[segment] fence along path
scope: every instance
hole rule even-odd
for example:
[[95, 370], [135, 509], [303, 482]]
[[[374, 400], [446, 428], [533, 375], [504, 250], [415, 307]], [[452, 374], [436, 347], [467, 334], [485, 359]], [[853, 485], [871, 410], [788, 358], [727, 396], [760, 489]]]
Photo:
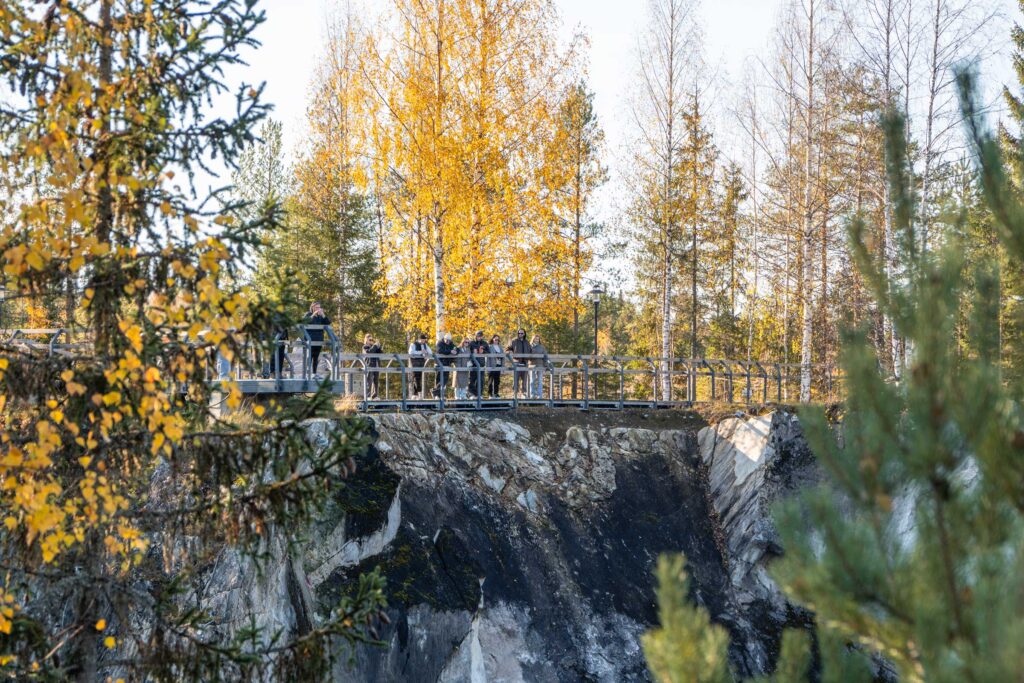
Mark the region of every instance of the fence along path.
[[[799, 395], [800, 365], [728, 359], [699, 359], [594, 355], [536, 354], [513, 357], [511, 353], [474, 355], [483, 364], [457, 365], [459, 357], [431, 353], [420, 368], [413, 365], [413, 359], [408, 353], [345, 353], [330, 326], [298, 326], [298, 339], [275, 338], [270, 359], [253, 344], [244, 345], [242, 356], [233, 363], [211, 351], [206, 380], [215, 387], [233, 380], [244, 394], [309, 394], [323, 387], [335, 394], [352, 397], [360, 410], [459, 410], [506, 409], [524, 405], [588, 408], [673, 407], [712, 402], [762, 404], [793, 402]], [[52, 329], [0, 330], [8, 346], [20, 346], [32, 351], [71, 355], [89, 347], [88, 341], [72, 341], [66, 330]], [[834, 367], [826, 364], [812, 365], [812, 401], [829, 404], [842, 399], [843, 377]], [[491, 398], [484, 390], [467, 399], [454, 399], [454, 388], [461, 380], [485, 389], [490, 372], [499, 372], [499, 395]], [[417, 373], [422, 386], [420, 398], [414, 398], [413, 389]], [[312, 340], [310, 331], [323, 330], [324, 341]], [[313, 350], [320, 349], [317, 369], [312, 367]], [[375, 399], [371, 394], [374, 374], [379, 388]], [[537, 382], [540, 391], [531, 391]]]

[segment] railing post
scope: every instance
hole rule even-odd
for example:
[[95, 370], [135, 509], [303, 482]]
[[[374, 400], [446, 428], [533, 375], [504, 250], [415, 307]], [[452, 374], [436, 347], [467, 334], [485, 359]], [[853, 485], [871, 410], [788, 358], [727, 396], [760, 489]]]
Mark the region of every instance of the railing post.
[[589, 367], [588, 362], [585, 358], [581, 357], [583, 372], [583, 410], [589, 410]]
[[652, 389], [653, 407], [656, 409], [659, 403], [658, 398], [659, 385], [658, 366], [649, 356], [646, 360], [651, 367], [653, 380]]
[[687, 370], [687, 402], [692, 405], [696, 403], [697, 395], [697, 382], [696, 367], [693, 362], [689, 360], [684, 360]]
[[620, 410], [624, 408], [625, 399], [624, 395], [625, 373], [624, 365], [618, 358], [613, 356], [613, 360], [618, 364], [619, 370], [619, 399], [618, 406]]
[[548, 354], [545, 353], [542, 360], [544, 368], [544, 372], [541, 376], [541, 389], [543, 394], [543, 384], [544, 374], [548, 374], [548, 408], [554, 408], [554, 392], [555, 376], [553, 364], [549, 361]]
[[750, 405], [752, 401], [752, 392], [751, 379], [750, 364], [748, 363], [743, 366], [745, 370], [746, 374], [746, 401], [747, 405]]
[[774, 365], [776, 370], [777, 380], [777, 403], [780, 404], [782, 403], [783, 388], [783, 377], [780, 363], [775, 363]]
[[394, 359], [396, 360], [400, 369], [400, 378], [401, 390], [400, 394], [401, 400], [401, 408], [402, 412], [406, 412], [408, 410], [407, 399], [407, 393], [406, 366], [398, 354], [393, 354]]
[[475, 399], [476, 410], [480, 410], [482, 407], [482, 397], [485, 390], [485, 383], [486, 374], [484, 370], [486, 367], [486, 358], [485, 358], [482, 366], [476, 361], [477, 355], [475, 353], [471, 355], [471, 359], [475, 366], [474, 371], [477, 375], [476, 380], [476, 387], [477, 389]]

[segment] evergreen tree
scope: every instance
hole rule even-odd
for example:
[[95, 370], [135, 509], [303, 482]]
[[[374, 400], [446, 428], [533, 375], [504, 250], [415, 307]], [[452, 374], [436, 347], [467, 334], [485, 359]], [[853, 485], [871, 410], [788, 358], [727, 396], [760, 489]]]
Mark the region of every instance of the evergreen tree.
[[[293, 407], [254, 408], [251, 415], [215, 416], [206, 370], [215, 353], [244, 365], [244, 345], [266, 338], [280, 318], [278, 309], [237, 284], [238, 266], [277, 214], [272, 204], [250, 219], [239, 220], [240, 203], [217, 207], [216, 197], [199, 196], [191, 174], [217, 157], [231, 164], [254, 139], [253, 130], [266, 113], [258, 88], [241, 87], [231, 118], [209, 118], [203, 109], [214, 96], [230, 96], [221, 77], [256, 43], [252, 35], [264, 18], [251, 1], [219, 0], [193, 5], [174, 0], [81, 0], [74, 3], [5, 3], [0, 10], [0, 78], [20, 96], [0, 106], [0, 167], [13, 174], [49, 167], [39, 186], [6, 200], [0, 218], [3, 287], [24, 297], [81, 282], [75, 314], [89, 334], [65, 354], [52, 355], [6, 342], [0, 347], [0, 512], [5, 522], [0, 545], [5, 567], [0, 593], [0, 675], [13, 680], [262, 680], [313, 680], [323, 676], [344, 641], [370, 640], [370, 627], [383, 605], [380, 579], [368, 574], [337, 608], [304, 633], [273, 633], [215, 623], [199, 604], [210, 563], [223, 550], [265, 551], [272, 532], [286, 547], [330, 495], [335, 495], [369, 437], [366, 423], [343, 419], [320, 446], [308, 442], [302, 422], [326, 406], [325, 393]], [[218, 387], [228, 411], [243, 406], [238, 386], [228, 380]]]
[[[822, 674], [826, 680], [870, 680], [879, 656], [903, 680], [958, 681], [1014, 681], [1022, 670], [1020, 643], [1024, 622], [1018, 606], [1024, 594], [1024, 579], [1019, 570], [1024, 557], [1024, 419], [1017, 381], [1002, 377], [998, 356], [999, 323], [998, 260], [986, 257], [971, 265], [973, 286], [966, 288], [963, 234], [951, 234], [942, 250], [924, 253], [916, 249], [913, 193], [902, 118], [891, 117], [886, 124], [888, 168], [894, 202], [894, 234], [908, 258], [905, 278], [889, 280], [882, 262], [863, 245], [864, 223], [854, 220], [849, 240], [867, 283], [882, 309], [906, 336], [914, 351], [909, 371], [893, 382], [880, 367], [879, 355], [861, 331], [849, 334], [842, 355], [849, 397], [839, 425], [830, 423], [820, 408], [800, 411], [808, 440], [829, 476], [828, 482], [779, 507], [776, 518], [785, 554], [772, 568], [774, 577], [794, 601], [814, 608], [819, 631]], [[1008, 180], [995, 139], [981, 123], [970, 76], [960, 75], [963, 99], [983, 195], [1008, 260], [1024, 263], [1024, 206]], [[963, 354], [955, 341], [962, 295], [969, 291], [971, 351]], [[793, 662], [806, 656], [806, 648], [785, 648], [780, 666], [793, 681], [807, 678]], [[684, 613], [695, 608], [677, 605]]]
[[236, 169], [233, 174], [232, 180], [237, 198], [242, 204], [238, 211], [240, 218], [250, 220], [257, 216], [269, 206], [279, 205], [289, 194], [291, 186], [291, 173], [287, 166], [283, 148], [282, 123], [268, 117], [261, 125], [256, 143], [246, 148], [239, 156]]
[[745, 289], [743, 281], [746, 260], [743, 255], [741, 206], [748, 196], [740, 167], [731, 162], [722, 172], [712, 240], [709, 246], [709, 259], [707, 284], [711, 310], [708, 345], [709, 355], [731, 359], [739, 357], [739, 350], [745, 346], [745, 331], [740, 318], [740, 292]]
[[[1024, 95], [1019, 93], [1015, 94], [1008, 85], [1004, 85], [1002, 93], [1010, 118], [1017, 129], [1016, 133], [1001, 122], [999, 131], [1004, 150], [1008, 174], [1013, 185], [1019, 190], [1024, 189], [1024, 143], [1020, 131], [1024, 129]], [[1015, 23], [1011, 32], [1011, 38], [1014, 48], [1012, 63], [1018, 87], [1024, 87], [1024, 31], [1019, 23]], [[1018, 9], [1024, 14], [1024, 0], [1018, 0]]]
[[553, 228], [569, 246], [569, 259], [560, 259], [553, 253], [552, 264], [563, 272], [556, 279], [559, 288], [552, 295], [570, 299], [572, 311], [570, 321], [560, 318], [550, 320], [547, 326], [549, 348], [577, 354], [588, 352], [590, 348], [580, 327], [580, 316], [585, 313], [586, 302], [583, 281], [584, 274], [590, 268], [594, 255], [594, 245], [602, 226], [591, 219], [591, 207], [596, 191], [607, 179], [607, 169], [600, 163], [605, 139], [593, 106], [593, 94], [583, 80], [571, 86], [559, 109], [554, 136], [547, 150], [545, 168], [551, 199]]

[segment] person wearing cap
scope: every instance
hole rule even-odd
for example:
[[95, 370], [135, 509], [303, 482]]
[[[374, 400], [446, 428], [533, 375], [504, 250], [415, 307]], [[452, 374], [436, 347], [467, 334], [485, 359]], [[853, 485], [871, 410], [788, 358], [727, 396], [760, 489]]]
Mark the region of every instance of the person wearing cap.
[[502, 368], [504, 364], [504, 350], [501, 344], [501, 339], [499, 335], [494, 335], [491, 340], [486, 363], [488, 370], [487, 388], [490, 399], [499, 397]]
[[526, 368], [527, 357], [532, 353], [532, 348], [527, 338], [525, 329], [520, 328], [517, 333], [516, 338], [506, 347], [506, 351], [511, 353], [514, 364], [516, 368], [514, 376], [514, 395], [526, 398], [528, 387], [528, 371]]
[[432, 353], [427, 341], [426, 335], [421, 333], [415, 337], [409, 347], [410, 362], [413, 368], [413, 392], [412, 399], [417, 400], [422, 399], [422, 382], [423, 368], [427, 359]]
[[489, 352], [489, 345], [487, 341], [484, 337], [484, 333], [482, 330], [478, 330], [475, 334], [474, 339], [469, 342], [469, 347], [475, 355], [479, 349], [483, 349], [485, 354]]

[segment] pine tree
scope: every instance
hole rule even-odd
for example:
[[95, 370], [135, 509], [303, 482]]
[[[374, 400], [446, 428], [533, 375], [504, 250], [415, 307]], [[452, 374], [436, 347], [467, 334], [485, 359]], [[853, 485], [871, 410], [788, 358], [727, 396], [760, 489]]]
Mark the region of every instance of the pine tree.
[[583, 277], [590, 267], [594, 256], [594, 244], [602, 227], [593, 221], [590, 212], [596, 191], [607, 179], [607, 170], [601, 163], [604, 141], [604, 135], [594, 110], [593, 94], [582, 80], [572, 86], [560, 106], [554, 136], [545, 154], [546, 160], [544, 167], [549, 176], [545, 180], [550, 197], [552, 227], [570, 248], [570, 260], [554, 260], [554, 264], [563, 271], [556, 277], [560, 285], [555, 295], [569, 299], [572, 312], [570, 326], [563, 320], [552, 320], [548, 337], [554, 332], [562, 341], [553, 347], [572, 353], [586, 353], [589, 349], [580, 330], [580, 316], [586, 304], [582, 289]]
[[237, 198], [243, 205], [238, 212], [243, 220], [252, 220], [262, 212], [265, 207], [278, 204], [289, 195], [291, 187], [291, 172], [287, 165], [283, 148], [282, 123], [268, 117], [261, 125], [258, 134], [258, 141], [244, 150], [239, 156], [236, 169], [232, 176], [232, 181]]
[[[289, 539], [339, 487], [369, 437], [366, 423], [343, 419], [321, 447], [308, 443], [302, 422], [326, 406], [325, 394], [295, 407], [254, 408], [250, 418], [214, 416], [205, 372], [214, 353], [245, 365], [245, 345], [259, 343], [281, 319], [277, 309], [238, 284], [238, 267], [278, 212], [271, 205], [251, 219], [239, 220], [240, 203], [219, 207], [214, 196], [199, 196], [191, 174], [214, 158], [233, 163], [254, 140], [254, 130], [266, 113], [259, 90], [245, 85], [236, 93], [233, 117], [209, 118], [203, 109], [214, 95], [231, 96], [221, 77], [256, 43], [252, 36], [264, 17], [249, 1], [220, 0], [195, 7], [173, 0], [83, 0], [73, 3], [5, 3], [0, 10], [0, 76], [20, 96], [0, 105], [0, 163], [5, 175], [49, 168], [36, 189], [4, 198], [0, 238], [5, 289], [26, 297], [81, 281], [75, 315], [89, 332], [66, 354], [52, 355], [7, 343], [0, 348], [0, 512], [5, 524], [0, 546], [6, 567], [0, 592], [0, 672], [11, 680], [188, 680], [259, 679], [273, 671], [280, 680], [311, 680], [324, 674], [342, 642], [371, 639], [368, 628], [383, 606], [380, 578], [365, 575], [350, 598], [304, 634], [222, 629], [197, 605], [203, 571], [223, 548], [258, 552], [275, 532]], [[238, 386], [229, 381], [218, 387], [229, 411], [243, 407]]]
[[[839, 425], [830, 423], [822, 409], [805, 408], [800, 414], [807, 438], [829, 478], [827, 483], [780, 506], [775, 516], [785, 553], [771, 571], [791, 599], [814, 609], [819, 630], [822, 674], [826, 680], [870, 681], [881, 657], [901, 680], [1015, 680], [1023, 666], [1019, 644], [1024, 624], [1018, 605], [1024, 594], [1024, 579], [1019, 571], [1024, 550], [1024, 412], [1019, 402], [1019, 382], [1002, 377], [998, 354], [999, 323], [998, 260], [987, 257], [972, 265], [970, 316], [971, 353], [963, 354], [955, 340], [962, 295], [966, 292], [963, 232], [951, 234], [942, 249], [924, 253], [916, 247], [914, 200], [902, 118], [891, 115], [886, 124], [888, 168], [894, 202], [894, 234], [908, 258], [906, 278], [889, 280], [882, 260], [863, 245], [864, 222], [855, 219], [850, 230], [851, 246], [873, 294], [915, 349], [909, 370], [898, 383], [891, 380], [880, 365], [878, 352], [861, 331], [849, 333], [843, 353], [848, 399]], [[998, 144], [982, 123], [970, 75], [960, 74], [962, 98], [983, 194], [1008, 260], [1024, 263], [1024, 208], [1000, 160]], [[806, 657], [806, 648], [785, 648], [779, 668], [804, 681], [793, 662]]]

